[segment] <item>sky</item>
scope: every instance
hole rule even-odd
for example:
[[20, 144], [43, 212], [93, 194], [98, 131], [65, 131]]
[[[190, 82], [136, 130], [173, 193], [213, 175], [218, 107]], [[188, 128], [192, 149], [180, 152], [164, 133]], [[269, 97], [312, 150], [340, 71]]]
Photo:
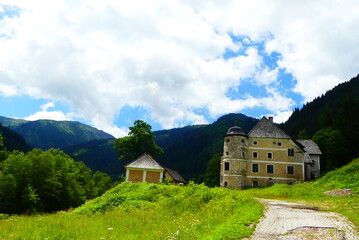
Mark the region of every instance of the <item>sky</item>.
[[45, 119], [81, 121], [118, 137], [125, 136], [135, 120], [141, 119], [152, 125], [153, 130], [167, 129], [189, 125], [211, 123], [224, 114], [237, 112], [253, 117], [274, 116], [274, 121], [279, 123], [287, 120], [293, 110], [321, 95], [340, 83], [347, 81], [359, 73], [359, 2], [355, 0], [261, 0], [228, 0], [224, 1], [210, 0], [133, 0], [129, 1], [115, 0], [60, 0], [56, 1], [36, 0], [0, 0], [0, 116], [19, 118], [30, 120]]

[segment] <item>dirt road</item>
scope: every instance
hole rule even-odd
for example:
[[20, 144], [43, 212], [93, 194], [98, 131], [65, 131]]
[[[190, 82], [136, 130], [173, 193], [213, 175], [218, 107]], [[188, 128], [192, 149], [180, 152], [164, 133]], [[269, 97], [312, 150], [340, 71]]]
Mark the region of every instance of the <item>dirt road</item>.
[[288, 239], [292, 240], [307, 239], [321, 239], [350, 239], [357, 240], [359, 239], [359, 235], [355, 232], [353, 224], [348, 221], [343, 217], [341, 215], [300, 204], [277, 200], [260, 199], [260, 201], [266, 205], [266, 209], [265, 216], [257, 226], [255, 231], [251, 238], [253, 240], [257, 240]]

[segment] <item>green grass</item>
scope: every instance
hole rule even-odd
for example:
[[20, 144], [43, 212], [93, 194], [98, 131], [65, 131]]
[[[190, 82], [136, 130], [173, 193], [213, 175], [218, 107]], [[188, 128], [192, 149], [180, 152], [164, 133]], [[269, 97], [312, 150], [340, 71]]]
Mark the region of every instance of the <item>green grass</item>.
[[202, 185], [179, 186], [167, 185], [122, 183], [99, 198], [90, 201], [71, 212], [53, 214], [49, 215], [4, 217], [0, 222], [0, 239], [129, 239], [237, 239], [250, 236], [263, 211], [263, 206], [243, 191], [234, 191], [217, 188], [209, 188]]
[[[355, 224], [359, 231], [359, 158], [354, 160], [349, 164], [336, 170], [330, 172], [321, 178], [317, 179], [316, 181], [299, 184], [291, 186], [282, 184], [263, 189], [252, 189], [245, 191], [255, 197], [281, 199], [289, 201], [299, 202], [318, 207], [327, 210], [340, 213], [344, 215]], [[351, 196], [329, 196], [324, 194], [324, 192], [337, 189], [352, 189], [355, 195]]]

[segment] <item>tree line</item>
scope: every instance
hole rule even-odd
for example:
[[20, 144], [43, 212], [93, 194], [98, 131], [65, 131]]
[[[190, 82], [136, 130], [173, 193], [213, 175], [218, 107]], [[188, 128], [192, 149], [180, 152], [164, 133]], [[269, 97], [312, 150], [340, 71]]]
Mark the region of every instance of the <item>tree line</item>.
[[21, 213], [50, 212], [76, 207], [82, 204], [87, 200], [96, 197], [100, 195], [113, 186], [111, 178], [107, 174], [99, 172], [93, 173], [84, 163], [75, 161], [59, 149], [52, 149], [45, 151], [38, 149], [34, 149], [26, 153], [17, 150], [11, 151], [7, 150], [4, 143], [4, 138], [0, 134], [0, 213], [17, 214]]

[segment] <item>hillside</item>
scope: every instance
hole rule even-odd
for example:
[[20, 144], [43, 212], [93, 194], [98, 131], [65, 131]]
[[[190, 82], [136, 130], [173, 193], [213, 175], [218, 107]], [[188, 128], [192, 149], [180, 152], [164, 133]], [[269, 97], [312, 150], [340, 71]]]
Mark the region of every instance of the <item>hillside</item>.
[[263, 206], [243, 192], [233, 191], [227, 189], [211, 188], [200, 185], [179, 186], [159, 184], [135, 183], [123, 182], [100, 197], [88, 202], [71, 212], [62, 212], [55, 214], [28, 216], [9, 217], [5, 220], [0, 219], [0, 239], [126, 239], [144, 239], [148, 240], [169, 239], [240, 239], [250, 236], [263, 213]]
[[99, 171], [104, 172], [110, 175], [113, 179], [118, 180], [120, 175], [124, 174], [124, 162], [118, 159], [119, 157], [118, 152], [113, 149], [114, 143], [114, 139], [100, 139], [74, 145], [62, 149], [69, 155], [77, 161], [82, 161], [90, 168], [94, 171]]
[[95, 128], [78, 122], [70, 121], [39, 120], [37, 121], [28, 121], [3, 117], [0, 117], [0, 123], [4, 126], [9, 128], [23, 136], [28, 143], [34, 147], [45, 150], [51, 148], [64, 148], [73, 145], [93, 140], [114, 138], [113, 136]]
[[3, 138], [4, 146], [8, 151], [17, 150], [19, 150], [25, 152], [29, 151], [31, 149], [23, 137], [14, 131], [10, 129], [5, 127], [0, 124], [0, 136], [1, 134]]
[[[347, 163], [352, 159], [359, 157], [359, 130], [359, 75], [347, 82], [340, 84], [316, 99], [304, 105], [302, 109], [295, 109], [291, 117], [280, 127], [292, 136], [297, 136], [300, 131], [305, 129], [311, 138], [318, 130], [327, 129], [339, 130], [339, 136], [337, 139], [342, 136], [342, 141], [335, 146], [338, 148], [342, 148], [341, 153], [338, 153], [339, 157], [334, 157], [338, 162], [333, 166], [339, 167]], [[327, 155], [335, 156], [336, 153], [324, 153], [323, 158], [327, 157]], [[319, 146], [324, 149], [326, 147]], [[325, 163], [326, 159], [324, 159], [323, 163]]]

